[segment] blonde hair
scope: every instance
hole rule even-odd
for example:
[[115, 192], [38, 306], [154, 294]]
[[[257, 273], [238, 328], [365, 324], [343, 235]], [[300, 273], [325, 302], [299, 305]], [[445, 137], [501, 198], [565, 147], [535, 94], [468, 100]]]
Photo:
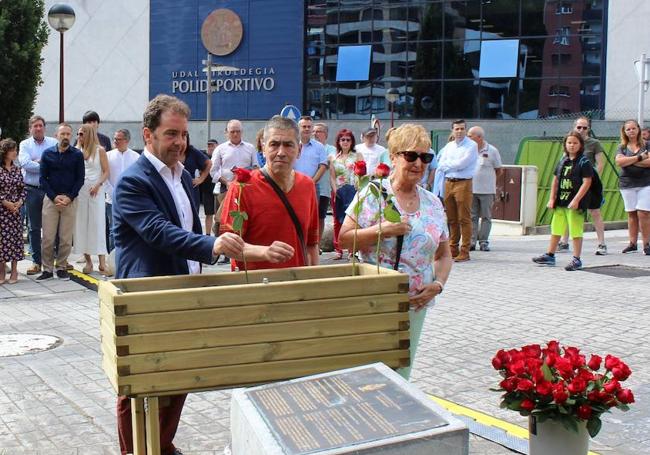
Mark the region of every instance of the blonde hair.
[[388, 142], [389, 155], [392, 160], [400, 151], [413, 151], [417, 149], [425, 149], [427, 152], [431, 147], [431, 140], [429, 134], [421, 125], [411, 124], [407, 123], [400, 126], [391, 131]]
[[627, 148], [630, 141], [625, 131], [625, 126], [629, 123], [634, 123], [638, 130], [639, 130], [636, 141], [639, 148], [643, 149], [645, 146], [645, 142], [642, 137], [641, 133], [641, 129], [639, 124], [635, 119], [631, 119], [625, 121], [621, 127], [620, 133], [621, 145], [623, 149]]
[[96, 128], [89, 124], [84, 124], [80, 126], [80, 130], [83, 134], [83, 145], [84, 146], [80, 147], [86, 160], [89, 159], [94, 158], [97, 151], [99, 144]]

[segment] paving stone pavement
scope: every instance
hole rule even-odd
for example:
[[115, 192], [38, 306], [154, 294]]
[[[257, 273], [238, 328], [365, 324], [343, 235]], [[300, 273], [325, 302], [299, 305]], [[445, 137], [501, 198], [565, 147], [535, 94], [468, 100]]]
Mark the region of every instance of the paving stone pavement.
[[[581, 271], [565, 272], [562, 266], [571, 256], [558, 254], [558, 267], [547, 268], [534, 265], [529, 258], [546, 250], [547, 236], [514, 238], [498, 237], [493, 239], [491, 252], [475, 252], [469, 262], [455, 265], [442, 298], [428, 314], [412, 375], [413, 382], [424, 391], [525, 427], [525, 419], [512, 412], [498, 409], [499, 395], [488, 390], [496, 385], [498, 376], [489, 363], [497, 349], [554, 339], [580, 347], [588, 353], [613, 353], [630, 363], [634, 375], [628, 380], [637, 400], [629, 413], [614, 412], [605, 416], [603, 429], [592, 443], [592, 449], [602, 454], [631, 455], [650, 453], [650, 348], [647, 343], [650, 318], [650, 297], [646, 278], [615, 278]], [[0, 286], [0, 334], [29, 333], [53, 335], [64, 339], [61, 345], [49, 351], [15, 357], [0, 357], [0, 455], [27, 454], [118, 454], [115, 421], [115, 396], [101, 369], [96, 294], [72, 282], [51, 281], [39, 284], [22, 274], [19, 284]], [[176, 441], [187, 455], [222, 454], [229, 437], [229, 390], [191, 394], [185, 407]], [[618, 253], [626, 243], [625, 231], [608, 232], [609, 257], [593, 256], [596, 242], [588, 233], [584, 257], [585, 266], [620, 264], [650, 267], [650, 257], [639, 254], [622, 255]], [[472, 435], [470, 439], [470, 455], [501, 455], [514, 453], [496, 444]], [[22, 272], [30, 265], [24, 260], [20, 265]], [[332, 255], [323, 254], [326, 263]], [[210, 270], [225, 270], [223, 265]]]

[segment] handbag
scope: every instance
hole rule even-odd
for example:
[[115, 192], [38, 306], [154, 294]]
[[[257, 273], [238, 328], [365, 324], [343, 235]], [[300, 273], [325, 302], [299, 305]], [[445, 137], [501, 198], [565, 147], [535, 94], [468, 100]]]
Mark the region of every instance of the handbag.
[[307, 265], [306, 246], [303, 231], [297, 216], [293, 208], [287, 198], [284, 192], [270, 176], [266, 169], [262, 168], [260, 171], [283, 203], [294, 225], [301, 247], [304, 264]]

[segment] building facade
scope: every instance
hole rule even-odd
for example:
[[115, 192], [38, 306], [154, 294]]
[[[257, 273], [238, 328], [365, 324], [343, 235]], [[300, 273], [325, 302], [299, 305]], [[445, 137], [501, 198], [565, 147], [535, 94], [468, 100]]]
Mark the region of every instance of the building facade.
[[[221, 40], [229, 53], [213, 54], [214, 62], [231, 70], [213, 72], [212, 117], [217, 123], [234, 116], [255, 124], [280, 111], [286, 103], [333, 124], [366, 125], [373, 116], [387, 122], [391, 108], [385, 97], [388, 88], [396, 88], [400, 96], [393, 106], [396, 121], [415, 120], [437, 130], [456, 117], [515, 125], [526, 120], [546, 119], [550, 135], [555, 133], [552, 120], [587, 112], [597, 119], [618, 120], [636, 116], [638, 86], [633, 63], [644, 51], [650, 55], [650, 28], [646, 26], [650, 11], [650, 2], [643, 0], [461, 0], [193, 0], [181, 3], [170, 0], [68, 0], [77, 13], [77, 22], [65, 35], [66, 64], [65, 97], [66, 120], [78, 121], [88, 108], [98, 111], [104, 123], [137, 124], [147, 100], [158, 93], [176, 94], [192, 106], [193, 136], [202, 135], [207, 109], [207, 77], [203, 70], [208, 51], [201, 34], [214, 10], [225, 9], [235, 13], [243, 28], [239, 43], [229, 42], [233, 35], [213, 26], [212, 39]], [[43, 78], [34, 112], [55, 120], [58, 110], [58, 34], [53, 31], [44, 52]], [[339, 52], [348, 46], [370, 46], [371, 55], [366, 76], [363, 80], [338, 80]], [[513, 74], [486, 78], [484, 67], [500, 70], [510, 56], [498, 53], [486, 62], [486, 44], [516, 42]], [[56, 1], [46, 0], [46, 10]]]

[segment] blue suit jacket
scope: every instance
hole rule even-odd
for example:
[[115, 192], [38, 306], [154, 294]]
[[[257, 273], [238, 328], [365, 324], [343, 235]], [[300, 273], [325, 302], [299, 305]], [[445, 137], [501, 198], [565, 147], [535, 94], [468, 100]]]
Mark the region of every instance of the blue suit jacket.
[[215, 238], [200, 234], [202, 230], [196, 207], [192, 199], [191, 178], [188, 172], [184, 171], [181, 179], [183, 187], [191, 203], [193, 216], [193, 233], [183, 229], [171, 194], [162, 177], [146, 157], [143, 155], [123, 173], [114, 190], [113, 203], [114, 232], [116, 255], [116, 278], [125, 278], [189, 274], [187, 260], [193, 260], [205, 263], [214, 263], [212, 252]]

